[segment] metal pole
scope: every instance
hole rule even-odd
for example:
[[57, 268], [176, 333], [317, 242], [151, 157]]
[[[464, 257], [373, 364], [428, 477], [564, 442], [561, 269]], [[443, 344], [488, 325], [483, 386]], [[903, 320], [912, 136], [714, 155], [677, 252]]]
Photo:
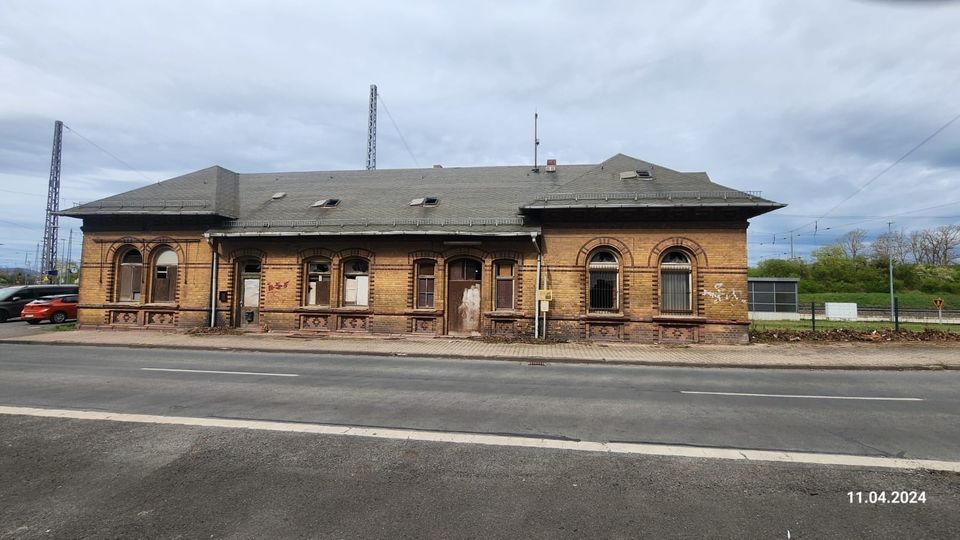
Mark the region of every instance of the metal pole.
[[811, 301], [811, 311], [812, 331], [816, 333], [816, 320], [815, 303]]
[[894, 318], [895, 304], [893, 274], [892, 239], [892, 222], [888, 222], [888, 247], [887, 247], [889, 278], [889, 289], [891, 308], [891, 318]]
[[894, 317], [895, 331], [898, 332], [900, 331], [899, 316], [899, 305], [898, 298], [894, 297]]

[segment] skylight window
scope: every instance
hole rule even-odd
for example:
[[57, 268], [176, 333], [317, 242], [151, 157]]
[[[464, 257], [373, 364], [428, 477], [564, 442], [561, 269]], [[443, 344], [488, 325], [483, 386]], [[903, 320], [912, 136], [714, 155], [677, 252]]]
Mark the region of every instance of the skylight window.
[[311, 205], [311, 207], [332, 208], [337, 207], [340, 203], [340, 199], [332, 198], [322, 199], [317, 201]]
[[275, 200], [280, 199], [281, 199], [286, 196], [286, 192], [277, 192], [273, 194], [271, 198]]
[[411, 199], [410, 206], [434, 207], [438, 205], [439, 201], [439, 197], [424, 197], [420, 198]]

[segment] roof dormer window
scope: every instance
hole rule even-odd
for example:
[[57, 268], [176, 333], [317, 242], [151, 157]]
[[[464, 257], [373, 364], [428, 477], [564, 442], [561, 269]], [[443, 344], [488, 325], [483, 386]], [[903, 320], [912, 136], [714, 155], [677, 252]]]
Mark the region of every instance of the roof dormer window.
[[340, 199], [332, 198], [318, 200], [310, 206], [312, 207], [327, 208], [333, 208], [337, 207], [340, 203]]
[[423, 197], [421, 198], [416, 198], [411, 200], [410, 205], [411, 206], [434, 207], [438, 205], [439, 201], [439, 197]]

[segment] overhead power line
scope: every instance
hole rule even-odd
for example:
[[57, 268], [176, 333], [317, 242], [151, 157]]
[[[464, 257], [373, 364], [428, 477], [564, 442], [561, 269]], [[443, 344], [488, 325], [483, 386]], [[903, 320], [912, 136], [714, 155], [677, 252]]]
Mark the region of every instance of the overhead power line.
[[138, 174], [145, 179], [153, 183], [159, 183], [152, 179], [122, 159], [83, 135], [73, 128], [65, 124], [64, 125], [65, 128], [93, 146], [114, 159], [132, 171]]
[[378, 98], [389, 118], [392, 124], [397, 132], [400, 139], [403, 145], [417, 167], [419, 168], [419, 163], [415, 156], [411, 150], [406, 140], [389, 110], [386, 104], [381, 95], [378, 94]]
[[942, 132], [959, 119], [960, 119], [960, 114], [957, 114], [889, 165], [861, 186], [855, 191], [815, 219], [792, 229], [777, 234], [790, 234], [812, 225], [816, 228], [819, 220], [823, 219], [832, 212], [845, 203], [860, 193], [870, 185]]

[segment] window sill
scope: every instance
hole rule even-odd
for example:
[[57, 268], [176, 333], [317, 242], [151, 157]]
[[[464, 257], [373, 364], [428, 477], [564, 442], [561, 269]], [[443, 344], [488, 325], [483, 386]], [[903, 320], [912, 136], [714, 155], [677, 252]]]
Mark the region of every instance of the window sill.
[[525, 316], [524, 312], [517, 310], [496, 310], [492, 311], [484, 312], [483, 315], [490, 318], [516, 318]]
[[628, 316], [621, 312], [587, 312], [589, 313], [580, 315], [579, 318], [583, 320], [629, 320]]
[[405, 309], [403, 313], [406, 315], [419, 316], [443, 316], [443, 310], [439, 310], [434, 308], [413, 308], [411, 309]]
[[701, 324], [706, 322], [706, 318], [689, 313], [691, 314], [663, 314], [652, 317], [653, 322], [668, 324]]

